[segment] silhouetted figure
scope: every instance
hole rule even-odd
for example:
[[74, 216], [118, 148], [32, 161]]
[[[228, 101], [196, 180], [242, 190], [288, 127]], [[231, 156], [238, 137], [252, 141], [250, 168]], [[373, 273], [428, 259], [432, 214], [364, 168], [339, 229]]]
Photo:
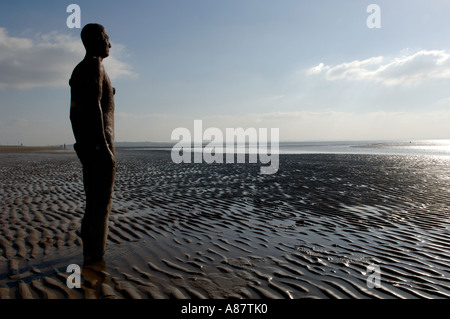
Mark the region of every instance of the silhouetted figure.
[[116, 161], [114, 143], [114, 90], [102, 64], [102, 60], [108, 56], [110, 47], [109, 37], [104, 27], [98, 24], [88, 24], [81, 30], [81, 38], [86, 51], [85, 57], [74, 69], [69, 83], [71, 87], [71, 95], [70, 118], [76, 142], [74, 148], [83, 166], [83, 180], [86, 197], [86, 207], [81, 226], [81, 235], [83, 243], [83, 253], [86, 261], [92, 261], [101, 260], [105, 252], [108, 229], [108, 220], [112, 205], [112, 194], [116, 170]]

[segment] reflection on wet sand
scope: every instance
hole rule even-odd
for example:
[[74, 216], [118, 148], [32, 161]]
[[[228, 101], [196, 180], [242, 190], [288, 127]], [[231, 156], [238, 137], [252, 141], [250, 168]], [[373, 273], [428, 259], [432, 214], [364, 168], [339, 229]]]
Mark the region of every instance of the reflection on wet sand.
[[[259, 166], [247, 164], [197, 164], [175, 165], [170, 160], [170, 153], [161, 151], [133, 151], [119, 150], [119, 167], [106, 256], [101, 263], [84, 264], [78, 227], [83, 213], [83, 193], [78, 163], [73, 154], [1, 154], [0, 288], [0, 298], [217, 298], [448, 298], [450, 294], [450, 232], [449, 189], [450, 161], [437, 157], [356, 155], [340, 154], [280, 155], [280, 172], [271, 176], [259, 175]], [[69, 289], [65, 283], [70, 274], [65, 270], [70, 263], [82, 265], [81, 289]], [[370, 289], [366, 283], [369, 265], [379, 265], [381, 272], [381, 287]]]

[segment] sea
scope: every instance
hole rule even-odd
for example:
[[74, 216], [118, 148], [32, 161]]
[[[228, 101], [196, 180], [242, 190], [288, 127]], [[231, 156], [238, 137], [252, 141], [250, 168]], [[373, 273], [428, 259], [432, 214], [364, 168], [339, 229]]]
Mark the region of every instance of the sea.
[[[267, 153], [292, 154], [362, 154], [385, 155], [407, 155], [411, 156], [416, 155], [441, 156], [450, 157], [450, 139], [434, 139], [432, 140], [402, 140], [390, 141], [386, 140], [376, 141], [321, 141], [299, 142], [279, 142], [277, 147], [268, 143], [267, 148]], [[132, 143], [120, 144], [118, 145], [131, 150], [173, 150], [174, 143]], [[259, 149], [257, 145], [238, 145], [234, 150], [235, 153], [257, 153]], [[205, 147], [212, 147], [212, 144], [205, 144], [201, 147], [182, 146], [184, 151], [200, 152], [205, 151]], [[213, 152], [221, 152], [216, 144]], [[227, 152], [225, 144], [222, 151]]]

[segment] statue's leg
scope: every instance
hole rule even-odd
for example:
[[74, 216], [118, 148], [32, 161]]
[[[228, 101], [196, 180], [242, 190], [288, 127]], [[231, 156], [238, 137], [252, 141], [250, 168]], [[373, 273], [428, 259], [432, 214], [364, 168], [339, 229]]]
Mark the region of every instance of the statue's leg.
[[83, 242], [83, 254], [86, 259], [97, 260], [103, 257], [105, 252], [108, 233], [108, 221], [112, 206], [112, 197], [116, 168], [112, 165], [96, 159], [96, 160], [86, 164], [83, 169], [84, 174], [86, 197], [86, 210], [82, 222], [82, 227], [81, 231]]

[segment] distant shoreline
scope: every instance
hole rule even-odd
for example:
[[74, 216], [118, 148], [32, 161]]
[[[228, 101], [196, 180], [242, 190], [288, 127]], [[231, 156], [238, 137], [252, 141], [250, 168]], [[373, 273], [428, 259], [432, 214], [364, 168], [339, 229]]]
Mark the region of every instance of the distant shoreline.
[[26, 152], [45, 151], [49, 151], [64, 150], [64, 146], [19, 146], [15, 145], [17, 146], [0, 146], [0, 153], [7, 153]]
[[[450, 140], [416, 140], [394, 141], [381, 141], [334, 141], [314, 142], [279, 142], [279, 154], [355, 154], [400, 155], [420, 155], [443, 156], [450, 156]], [[24, 153], [39, 152], [43, 153], [47, 152], [62, 154], [74, 154], [73, 144], [58, 144], [60, 145], [43, 146], [0, 145], [0, 153]], [[117, 150], [148, 151], [172, 151], [176, 143], [150, 142], [116, 142], [115, 146]], [[235, 144], [235, 152], [258, 152], [258, 146], [246, 143], [245, 145], [239, 145]], [[203, 152], [205, 147], [209, 146], [218, 147], [222, 146], [203, 142], [201, 147], [187, 144], [183, 146], [183, 150]]]

